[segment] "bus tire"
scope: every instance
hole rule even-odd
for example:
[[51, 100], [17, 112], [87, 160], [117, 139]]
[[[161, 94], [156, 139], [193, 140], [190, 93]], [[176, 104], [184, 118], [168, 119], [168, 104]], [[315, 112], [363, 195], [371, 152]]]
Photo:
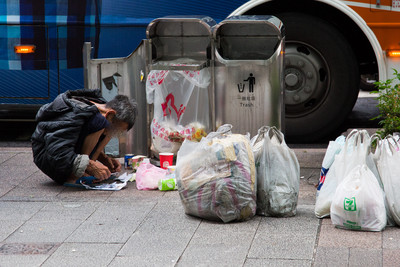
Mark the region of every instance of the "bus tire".
[[284, 63], [285, 113], [285, 135], [290, 142], [314, 142], [337, 132], [340, 126], [351, 111], [357, 99], [360, 79], [357, 61], [352, 48], [341, 33], [336, 28], [320, 18], [298, 13], [284, 13], [275, 15], [283, 21], [286, 31], [285, 59]]

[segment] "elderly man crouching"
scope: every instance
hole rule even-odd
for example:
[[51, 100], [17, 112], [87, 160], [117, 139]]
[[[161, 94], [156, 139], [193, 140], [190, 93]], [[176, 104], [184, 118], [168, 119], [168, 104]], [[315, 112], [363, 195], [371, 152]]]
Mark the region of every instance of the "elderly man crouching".
[[[117, 160], [110, 158], [103, 152], [105, 146], [113, 136], [133, 128], [137, 114], [137, 105], [134, 100], [130, 101], [126, 96], [118, 95], [112, 100], [107, 102], [102, 98], [100, 90], [89, 90], [83, 89], [79, 90], [68, 91], [56, 97], [54, 101], [41, 107], [36, 116], [38, 124], [32, 136], [32, 146], [34, 162], [44, 173], [59, 184], [72, 184], [84, 181], [88, 183], [101, 181], [109, 178], [112, 172], [117, 172], [121, 170], [121, 165]], [[92, 179], [84, 179], [89, 177]]]

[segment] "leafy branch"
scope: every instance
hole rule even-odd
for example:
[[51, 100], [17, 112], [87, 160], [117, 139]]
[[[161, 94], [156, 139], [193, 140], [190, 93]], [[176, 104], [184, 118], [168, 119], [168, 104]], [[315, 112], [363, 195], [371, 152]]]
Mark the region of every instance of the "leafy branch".
[[382, 129], [376, 132], [383, 138], [390, 134], [392, 134], [395, 132], [400, 132], [400, 73], [394, 69], [394, 78], [383, 81], [379, 81], [374, 84], [378, 86], [378, 91], [374, 91], [371, 93], [378, 93], [378, 107], [380, 114], [372, 119], [380, 119], [379, 123], [382, 127]]

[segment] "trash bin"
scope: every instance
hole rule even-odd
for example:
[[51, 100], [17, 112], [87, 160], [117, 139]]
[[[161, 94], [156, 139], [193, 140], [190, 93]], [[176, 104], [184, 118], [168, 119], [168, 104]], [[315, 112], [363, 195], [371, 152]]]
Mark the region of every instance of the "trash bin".
[[212, 27], [217, 23], [209, 17], [198, 17], [179, 16], [159, 18], [153, 21], [148, 25], [146, 33], [150, 44], [149, 54], [149, 72], [146, 84], [147, 104], [153, 104], [154, 114], [150, 124], [151, 137], [152, 141], [151, 150], [154, 156], [158, 157], [158, 153], [163, 152], [177, 153], [184, 139], [199, 139], [212, 129], [214, 119], [211, 111], [213, 103], [213, 74], [211, 69], [213, 45], [212, 36]]
[[236, 133], [255, 135], [260, 127], [266, 125], [283, 129], [284, 108], [283, 101], [283, 81], [282, 77], [285, 33], [283, 23], [275, 16], [233, 16], [221, 22], [213, 28], [213, 36], [215, 40], [215, 110], [216, 128], [227, 123], [234, 125], [232, 131]]

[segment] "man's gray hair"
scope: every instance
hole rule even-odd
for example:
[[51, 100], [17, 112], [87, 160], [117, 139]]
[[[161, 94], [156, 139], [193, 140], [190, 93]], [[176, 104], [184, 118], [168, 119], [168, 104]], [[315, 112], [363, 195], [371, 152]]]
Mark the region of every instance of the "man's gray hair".
[[110, 101], [106, 103], [106, 107], [112, 109], [116, 111], [115, 119], [119, 120], [120, 121], [128, 123], [128, 129], [126, 130], [130, 130], [133, 126], [135, 122], [137, 114], [138, 114], [136, 101], [134, 99], [130, 100], [127, 96], [123, 95], [116, 95], [115, 98]]

